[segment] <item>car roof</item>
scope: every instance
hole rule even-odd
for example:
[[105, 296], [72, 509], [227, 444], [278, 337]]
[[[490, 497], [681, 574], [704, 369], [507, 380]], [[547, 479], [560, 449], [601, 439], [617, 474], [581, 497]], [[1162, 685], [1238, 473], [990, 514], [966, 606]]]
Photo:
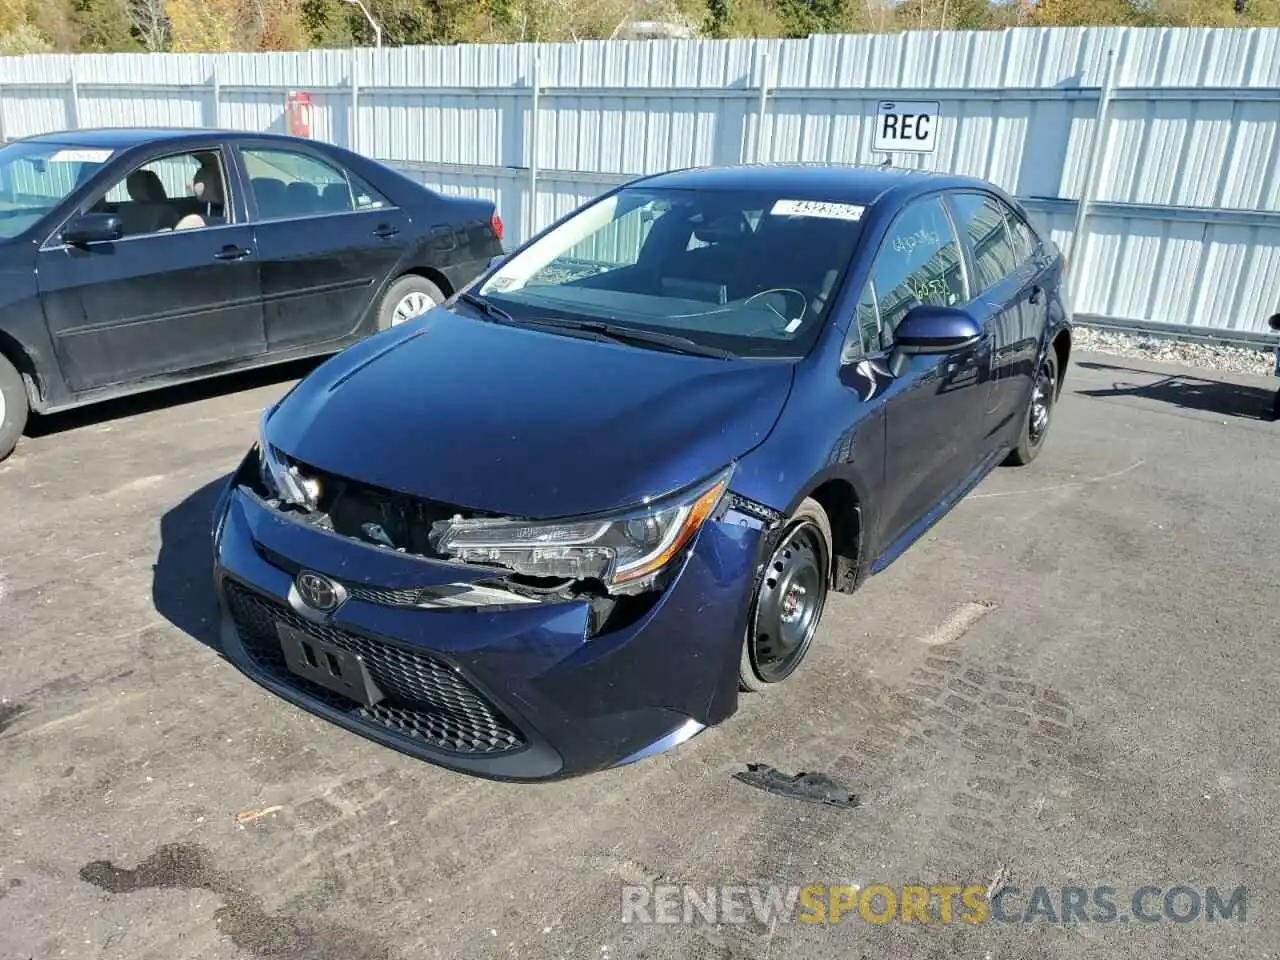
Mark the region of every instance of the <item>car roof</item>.
[[870, 206], [891, 191], [903, 201], [918, 193], [951, 188], [991, 188], [990, 184], [974, 178], [882, 165], [834, 164], [795, 164], [756, 164], [685, 169], [656, 175], [643, 179], [643, 185], [675, 189], [722, 191], [756, 191], [778, 195], [794, 194], [795, 198]]
[[274, 134], [249, 132], [224, 129], [178, 128], [145, 128], [123, 127], [118, 128], [84, 129], [53, 132], [24, 138], [24, 142], [56, 144], [65, 146], [98, 148], [122, 150], [153, 143], [176, 142], [191, 140], [206, 140], [210, 138], [233, 138], [252, 137], [258, 139], [294, 139]]

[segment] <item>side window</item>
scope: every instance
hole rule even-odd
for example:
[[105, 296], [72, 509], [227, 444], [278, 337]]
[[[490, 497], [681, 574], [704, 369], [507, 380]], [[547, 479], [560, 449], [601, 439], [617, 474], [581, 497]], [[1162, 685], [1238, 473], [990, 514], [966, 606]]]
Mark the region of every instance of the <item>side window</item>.
[[1040, 244], [1039, 238], [1031, 227], [1020, 215], [1002, 204], [1017, 256], [1019, 265], [1031, 259]]
[[367, 183], [309, 154], [275, 148], [245, 148], [242, 154], [260, 220], [283, 219], [391, 207], [390, 203]]
[[226, 178], [220, 150], [206, 150], [182, 153], [149, 161], [136, 168], [110, 187], [90, 209], [95, 212], [114, 213], [120, 217], [125, 237], [221, 225], [228, 222], [226, 202]]
[[1026, 258], [1018, 256], [1007, 228], [1002, 204], [994, 198], [980, 194], [958, 192], [950, 197], [956, 215], [957, 227], [966, 233], [974, 256], [975, 274], [975, 296], [989, 289], [1011, 275]]
[[928, 197], [914, 202], [903, 211], [890, 229], [873, 265], [872, 278], [878, 299], [882, 343], [887, 345], [895, 328], [909, 310], [918, 305], [950, 306], [966, 302], [969, 298], [960, 251], [950, 220], [939, 197]]

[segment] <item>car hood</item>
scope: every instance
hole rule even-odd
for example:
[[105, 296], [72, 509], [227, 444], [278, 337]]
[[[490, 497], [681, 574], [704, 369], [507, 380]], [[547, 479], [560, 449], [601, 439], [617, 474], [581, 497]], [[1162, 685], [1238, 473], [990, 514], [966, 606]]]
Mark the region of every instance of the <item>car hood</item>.
[[302, 381], [268, 418], [268, 441], [289, 456], [318, 469], [396, 491], [481, 512], [535, 518], [561, 517], [626, 507], [707, 477], [761, 443], [775, 424], [790, 390], [794, 368], [790, 363], [696, 357], [570, 337], [469, 318], [442, 307], [411, 323], [368, 339], [331, 359]]

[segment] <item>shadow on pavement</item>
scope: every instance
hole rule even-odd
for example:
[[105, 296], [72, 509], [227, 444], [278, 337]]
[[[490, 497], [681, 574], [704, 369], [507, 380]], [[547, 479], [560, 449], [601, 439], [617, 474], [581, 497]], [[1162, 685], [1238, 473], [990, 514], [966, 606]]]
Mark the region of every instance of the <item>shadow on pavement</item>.
[[62, 412], [46, 415], [33, 414], [27, 426], [26, 435], [32, 437], [44, 436], [172, 407], [177, 407], [221, 396], [302, 378], [327, 358], [322, 357], [294, 361], [147, 391]]
[[215, 650], [220, 650], [217, 626], [217, 607], [212, 586], [212, 513], [219, 495], [229, 478], [228, 474], [200, 488], [163, 515], [160, 526], [161, 542], [159, 553], [153, 568], [153, 603], [159, 613], [182, 631]]
[[[1205, 411], [1224, 416], [1270, 421], [1280, 419], [1280, 391], [1182, 374], [1162, 377], [1150, 383], [1134, 383], [1116, 382], [1107, 389], [1079, 389], [1074, 392], [1080, 395], [1097, 398], [1132, 396], [1161, 401], [1181, 408]], [[1116, 365], [1081, 361], [1075, 365], [1092, 370], [1112, 370], [1151, 375], [1148, 371]]]

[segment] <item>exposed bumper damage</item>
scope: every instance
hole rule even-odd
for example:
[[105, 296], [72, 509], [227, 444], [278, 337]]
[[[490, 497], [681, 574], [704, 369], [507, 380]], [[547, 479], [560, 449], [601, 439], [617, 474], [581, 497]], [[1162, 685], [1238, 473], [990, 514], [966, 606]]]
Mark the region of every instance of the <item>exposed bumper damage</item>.
[[[737, 664], [762, 542], [778, 519], [769, 509], [726, 493], [681, 554], [641, 587], [615, 588], [596, 578], [544, 578], [502, 565], [458, 561], [435, 549], [437, 524], [467, 513], [449, 505], [436, 505], [324, 475], [307, 491], [308, 472], [298, 471], [307, 503], [272, 495], [266, 488], [255, 448], [229, 483], [215, 517], [215, 579], [222, 607], [222, 635], [227, 655], [244, 672], [283, 698], [388, 746], [446, 766], [500, 779], [541, 779], [582, 773], [646, 757], [727, 718], [737, 706]], [[385, 701], [363, 705], [333, 697], [289, 673], [272, 632], [282, 620], [321, 644], [336, 645], [366, 663]], [[312, 570], [342, 587], [342, 603], [319, 618], [296, 597], [298, 576]]]
[[[371, 486], [305, 465], [276, 453], [274, 464], [262, 461], [262, 447], [254, 447], [237, 480], [251, 489], [266, 505], [322, 530], [405, 555], [461, 564], [490, 574], [485, 581], [403, 591], [360, 591], [375, 602], [424, 609], [459, 607], [495, 607], [544, 602], [584, 601], [591, 604], [593, 632], [619, 626], [619, 602], [628, 621], [643, 612], [647, 601], [666, 587], [679, 564], [673, 564], [656, 576], [616, 585], [596, 576], [548, 576], [540, 564], [509, 556], [475, 559], [450, 550], [446, 542], [451, 531], [469, 524], [493, 522], [519, 522], [519, 518], [500, 518]], [[726, 490], [713, 516], [716, 520], [763, 531], [767, 535], [783, 521], [780, 512]]]

